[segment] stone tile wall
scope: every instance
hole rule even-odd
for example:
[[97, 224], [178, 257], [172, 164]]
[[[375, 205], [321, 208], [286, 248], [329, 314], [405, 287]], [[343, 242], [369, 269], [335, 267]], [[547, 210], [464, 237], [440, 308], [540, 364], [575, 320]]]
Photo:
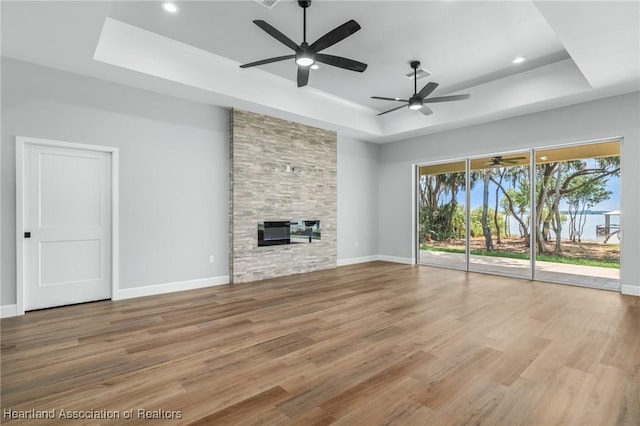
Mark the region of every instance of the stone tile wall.
[[[230, 276], [233, 283], [258, 280], [336, 267], [337, 253], [336, 229], [337, 223], [337, 138], [334, 132], [245, 111], [235, 109], [231, 110], [230, 154]], [[283, 220], [298, 219], [321, 220], [321, 240], [312, 243], [263, 247], [257, 247], [257, 222], [264, 220]]]

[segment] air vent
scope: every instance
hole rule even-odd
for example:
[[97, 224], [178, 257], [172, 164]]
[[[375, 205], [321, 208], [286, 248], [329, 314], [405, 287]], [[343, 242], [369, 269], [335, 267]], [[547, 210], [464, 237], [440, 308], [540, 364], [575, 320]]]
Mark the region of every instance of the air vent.
[[[418, 68], [417, 71], [417, 79], [420, 79], [431, 75], [431, 72], [428, 71], [423, 68]], [[411, 73], [406, 74], [406, 77], [410, 79], [413, 79], [414, 77], [414, 72], [409, 72]]]
[[271, 9], [281, 0], [253, 0], [265, 7], [269, 9]]

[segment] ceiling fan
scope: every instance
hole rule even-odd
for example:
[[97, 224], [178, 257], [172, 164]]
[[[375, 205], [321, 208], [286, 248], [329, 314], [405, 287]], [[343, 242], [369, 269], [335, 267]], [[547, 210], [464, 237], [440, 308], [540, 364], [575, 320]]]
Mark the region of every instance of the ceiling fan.
[[241, 69], [295, 58], [297, 65], [297, 86], [301, 87], [307, 85], [309, 77], [310, 68], [314, 63], [318, 62], [353, 71], [362, 72], [367, 68], [367, 64], [343, 57], [319, 53], [323, 50], [337, 43], [358, 31], [362, 27], [354, 20], [350, 20], [327, 33], [310, 45], [306, 42], [306, 10], [311, 4], [311, 0], [299, 0], [298, 4], [303, 10], [303, 42], [299, 45], [275, 28], [263, 20], [253, 20], [254, 23], [278, 41], [295, 51], [295, 54], [275, 57], [240, 65]]
[[[430, 82], [426, 85], [418, 92], [417, 89], [417, 71], [420, 66], [420, 61], [412, 61], [410, 64], [414, 71], [414, 94], [409, 99], [393, 98], [374, 96], [370, 97], [373, 99], [377, 99], [402, 102], [408, 104], [408, 108], [412, 110], [420, 110], [421, 113], [425, 115], [429, 115], [433, 113], [431, 109], [423, 104], [428, 103], [444, 102], [462, 100], [471, 98], [469, 94], [455, 95], [430, 98], [426, 98], [438, 87], [438, 83]], [[381, 115], [392, 112], [404, 107], [406, 105], [402, 105], [376, 115]]]
[[527, 159], [527, 157], [521, 156], [519, 157], [503, 158], [503, 156], [497, 156], [493, 157], [487, 162], [483, 165], [490, 166], [495, 166], [510, 165], [517, 164], [521, 161], [519, 160], [523, 160]]

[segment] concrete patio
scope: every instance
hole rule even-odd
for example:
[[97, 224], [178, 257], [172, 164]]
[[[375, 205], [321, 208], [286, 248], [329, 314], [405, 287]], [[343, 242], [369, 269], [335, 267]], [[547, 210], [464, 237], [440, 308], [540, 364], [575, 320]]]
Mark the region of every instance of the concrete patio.
[[[577, 265], [540, 261], [536, 261], [535, 280], [612, 290], [619, 291], [619, 269]], [[470, 255], [470, 272], [477, 272], [501, 274], [512, 276], [517, 276], [528, 279], [530, 275], [530, 260], [486, 256]], [[419, 263], [431, 266], [438, 266], [459, 269], [465, 269], [465, 254], [420, 250]]]

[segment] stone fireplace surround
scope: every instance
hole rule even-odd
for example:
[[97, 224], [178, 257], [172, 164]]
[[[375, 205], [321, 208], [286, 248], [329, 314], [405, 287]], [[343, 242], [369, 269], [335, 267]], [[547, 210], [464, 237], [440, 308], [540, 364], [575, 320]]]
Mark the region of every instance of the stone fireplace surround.
[[[230, 281], [236, 283], [259, 280], [337, 267], [337, 137], [335, 132], [232, 108], [230, 116], [230, 206], [229, 211]], [[258, 247], [256, 227], [260, 220], [279, 220], [284, 217], [311, 217], [320, 221], [322, 225], [322, 239], [309, 244], [297, 244]]]

